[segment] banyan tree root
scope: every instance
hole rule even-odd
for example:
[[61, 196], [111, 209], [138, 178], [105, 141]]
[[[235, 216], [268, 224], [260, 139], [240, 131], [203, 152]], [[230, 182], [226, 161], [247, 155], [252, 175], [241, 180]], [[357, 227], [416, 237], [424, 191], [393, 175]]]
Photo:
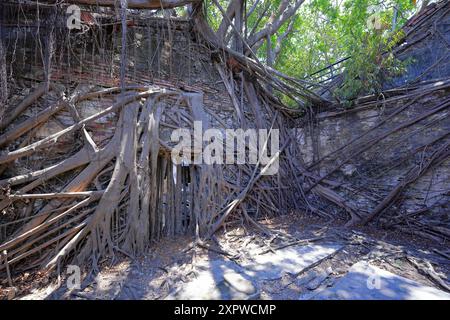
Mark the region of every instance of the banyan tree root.
[[[2, 153], [0, 157], [0, 164], [11, 165], [17, 161], [43, 152], [56, 142], [76, 132], [84, 145], [61, 161], [46, 167], [0, 180], [0, 186], [3, 191], [0, 197], [0, 210], [14, 210], [18, 204], [25, 205], [25, 216], [0, 225], [6, 235], [0, 245], [0, 251], [8, 251], [8, 266], [19, 271], [22, 263], [27, 269], [34, 266], [52, 268], [69, 259], [80, 264], [90, 261], [95, 265], [105, 256], [113, 256], [117, 251], [132, 255], [143, 252], [150, 242], [161, 237], [190, 232], [198, 237], [211, 235], [220, 228], [233, 212], [239, 212], [243, 202], [247, 201], [260, 212], [276, 212], [277, 195], [272, 192], [272, 183], [280, 183], [279, 178], [263, 174], [288, 146], [289, 140], [284, 144], [281, 150], [273, 155], [268, 164], [243, 165], [233, 174], [234, 167], [225, 175], [221, 166], [199, 165], [185, 167], [173, 164], [170, 153], [171, 149], [161, 135], [161, 128], [168, 125], [172, 128], [187, 126], [192, 129], [192, 121], [201, 121], [207, 126], [201, 94], [157, 88], [141, 87], [111, 88], [93, 92], [91, 87], [82, 87], [67, 99], [62, 98], [53, 105], [22, 122], [13, 121], [0, 137], [3, 147], [19, 140], [39, 125], [44, 125], [50, 117], [64, 110], [72, 116], [74, 124], [27, 145], [22, 143], [14, 150]], [[117, 119], [113, 135], [99, 147], [85, 127], [110, 114], [115, 114]], [[77, 111], [77, 104], [88, 99], [95, 99], [111, 95], [117, 99], [111, 106], [85, 118], [81, 117]], [[61, 188], [48, 188], [55, 179], [67, 179]], [[162, 121], [162, 114], [168, 115], [164, 119], [184, 119], [182, 123], [169, 124]], [[32, 97], [43, 96], [39, 87]], [[167, 102], [176, 100], [175, 105], [168, 108]], [[0, 265], [0, 272], [5, 271], [6, 263]], [[275, 116], [271, 126], [279, 122], [279, 118]], [[26, 97], [28, 107], [32, 104], [31, 99]], [[258, 197], [254, 195], [253, 189], [258, 189]], [[247, 187], [239, 186], [241, 179]], [[233, 176], [237, 171], [239, 179]]]
[[[32, 144], [4, 154], [0, 157], [3, 163], [7, 163], [45, 148], [72, 131], [82, 131], [86, 145], [69, 158], [47, 168], [1, 180], [0, 185], [10, 188], [16, 186], [21, 186], [16, 192], [3, 195], [0, 206], [4, 209], [18, 201], [27, 201], [36, 199], [47, 201], [25, 223], [0, 245], [1, 251], [7, 250], [10, 266], [50, 247], [55, 254], [41, 262], [38, 256], [35, 261], [50, 267], [73, 250], [80, 241], [84, 241], [82, 254], [91, 250], [95, 257], [102, 255], [107, 249], [111, 252], [117, 244], [117, 237], [111, 235], [113, 216], [117, 215], [126, 190], [130, 190], [127, 208], [128, 214], [119, 231], [126, 249], [132, 251], [142, 250], [149, 237], [150, 229], [155, 229], [154, 225], [148, 229], [144, 223], [148, 220], [149, 188], [144, 186], [145, 179], [157, 177], [157, 168], [159, 141], [154, 132], [159, 130], [158, 121], [153, 118], [158, 102], [162, 97], [180, 95], [179, 91], [159, 90], [151, 90], [139, 91], [131, 90], [110, 107], [87, 118], [79, 120], [73, 125]], [[78, 102], [98, 95], [112, 93], [118, 90], [109, 90], [109, 92], [91, 92], [76, 96], [67, 101], [61, 101], [45, 110], [15, 126], [2, 135], [1, 141], [6, 143], [13, 137], [15, 139], [31, 130], [33, 126], [48, 119], [49, 115]], [[118, 112], [119, 118], [115, 132], [107, 145], [99, 150], [83, 126], [112, 112]], [[28, 193], [51, 179], [78, 168], [83, 168], [61, 191], [44, 194]], [[97, 177], [111, 162], [115, 163], [111, 178], [104, 190], [86, 191]], [[149, 117], [144, 125], [138, 121], [139, 113], [141, 118]], [[142, 109], [139, 100], [144, 98], [148, 99]], [[151, 168], [146, 168], [144, 164], [148, 162], [150, 156]], [[141, 152], [138, 139], [144, 142]], [[156, 220], [151, 220], [149, 224], [155, 224]]]

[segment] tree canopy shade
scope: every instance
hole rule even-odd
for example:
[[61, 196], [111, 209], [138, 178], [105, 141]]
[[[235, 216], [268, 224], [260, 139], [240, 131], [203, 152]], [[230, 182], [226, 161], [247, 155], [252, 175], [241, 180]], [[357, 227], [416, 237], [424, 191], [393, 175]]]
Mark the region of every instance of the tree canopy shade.
[[[340, 59], [357, 54], [359, 49], [362, 55], [368, 48], [367, 43], [374, 38], [380, 42], [390, 37], [392, 33], [400, 28], [410, 15], [412, 7], [409, 1], [385, 1], [380, 4], [375, 1], [366, 0], [348, 1], [342, 2], [340, 6], [333, 5], [332, 1], [316, 0], [311, 3], [309, 8], [305, 8], [305, 14], [299, 14], [299, 29], [305, 30], [305, 34], [299, 33], [293, 35], [287, 42], [291, 50], [287, 49], [283, 53], [283, 57], [279, 59], [277, 66], [282, 69], [293, 70], [299, 76], [305, 76], [328, 65], [338, 62]], [[305, 53], [299, 52], [290, 58], [288, 54], [296, 44], [305, 49]], [[289, 61], [294, 59], [298, 59], [296, 64]]]
[[[389, 37], [394, 31], [399, 29], [403, 24], [414, 12], [415, 5], [409, 0], [388, 0], [384, 1], [370, 0], [322, 0], [288, 1], [249, 0], [244, 3], [245, 13], [245, 19], [243, 33], [249, 45], [261, 60], [292, 76], [303, 78], [323, 68], [354, 54], [357, 48], [363, 48], [370, 37], [377, 35], [380, 41]], [[214, 3], [207, 4], [208, 20], [220, 36], [225, 36], [225, 42], [230, 41], [232, 34], [231, 27], [226, 34], [227, 23]], [[224, 8], [228, 8], [227, 13], [230, 19], [234, 19], [234, 11], [229, 9], [235, 7], [239, 0], [228, 1], [222, 0], [218, 1]]]
[[[336, 99], [346, 105], [351, 105], [351, 101], [359, 94], [378, 92], [382, 81], [400, 73], [406, 64], [394, 58], [392, 54], [385, 55], [402, 37], [401, 27], [416, 11], [416, 4], [408, 0], [387, 0], [383, 1], [371, 0], [278, 0], [274, 1], [262, 0], [234, 0], [228, 1], [214, 0], [205, 5], [209, 23], [216, 32], [217, 37], [226, 45], [239, 51], [243, 47], [235, 33], [239, 33], [246, 44], [244, 53], [249, 56], [255, 56], [266, 65], [294, 78], [313, 83], [311, 87], [316, 89], [334, 79], [346, 69], [349, 75], [341, 88], [334, 93]], [[285, 96], [279, 96], [287, 105], [294, 106], [298, 104]]]

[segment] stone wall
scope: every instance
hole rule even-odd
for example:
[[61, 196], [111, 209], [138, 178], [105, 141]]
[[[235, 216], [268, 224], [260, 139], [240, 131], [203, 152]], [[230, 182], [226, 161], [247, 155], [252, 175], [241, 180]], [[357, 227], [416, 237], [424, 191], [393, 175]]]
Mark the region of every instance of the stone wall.
[[[446, 89], [436, 90], [426, 94], [419, 94], [412, 98], [395, 101], [396, 97], [388, 98], [385, 103], [381, 103], [375, 106], [365, 107], [333, 113], [319, 113], [314, 121], [304, 122], [297, 131], [297, 136], [305, 166], [320, 177], [326, 177], [341, 184], [335, 190], [363, 215], [370, 213], [398, 183], [403, 180], [410, 170], [431, 156], [435, 150], [449, 142], [450, 124], [449, 110], [446, 108], [427, 117], [410, 126], [388, 134], [391, 130], [401, 127], [442, 104], [449, 96], [448, 80]], [[382, 215], [386, 218], [410, 213], [425, 209], [430, 209], [423, 215], [427, 215], [438, 224], [450, 225], [450, 158], [439, 165], [429, 170], [402, 193], [394, 206]], [[380, 140], [361, 154], [357, 151], [367, 147], [380, 138]], [[403, 107], [401, 113], [393, 114]], [[437, 87], [439, 82], [432, 84]]]
[[[343, 109], [339, 106], [319, 111], [310, 119], [303, 119], [298, 122], [297, 137], [304, 166], [318, 178], [329, 179], [328, 184], [342, 199], [344, 203], [355, 209], [363, 218], [371, 213], [413, 170], [420, 169], [437, 150], [449, 144], [450, 119], [447, 107], [450, 87], [450, 65], [449, 61], [450, 27], [450, 2], [442, 1], [430, 5], [418, 15], [410, 19], [404, 28], [405, 38], [394, 51], [401, 60], [408, 60], [406, 73], [384, 84], [383, 95], [360, 97], [352, 109]], [[415, 224], [421, 229], [428, 228], [427, 237], [439, 240], [447, 238], [450, 234], [450, 162], [448, 158], [444, 161], [428, 170], [414, 182], [408, 185], [394, 200], [393, 205], [376, 216], [383, 225], [403, 228], [405, 223]], [[340, 212], [345, 215], [346, 211], [329, 203], [323, 210], [329, 212]], [[441, 106], [441, 111], [424, 116], [428, 112]], [[314, 199], [314, 190], [309, 199]], [[349, 221], [348, 216], [343, 216], [344, 220]], [[423, 118], [415, 123], [416, 118]]]

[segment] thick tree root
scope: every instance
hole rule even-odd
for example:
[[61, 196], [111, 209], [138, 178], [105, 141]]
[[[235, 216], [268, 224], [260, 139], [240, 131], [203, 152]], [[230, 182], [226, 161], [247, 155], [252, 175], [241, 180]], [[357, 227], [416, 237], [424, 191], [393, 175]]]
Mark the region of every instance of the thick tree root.
[[[37, 126], [44, 125], [53, 116], [64, 110], [68, 111], [74, 120], [74, 124], [28, 145], [22, 144], [16, 149], [0, 156], [0, 163], [9, 164], [45, 150], [55, 142], [71, 133], [80, 133], [84, 145], [69, 157], [47, 167], [0, 180], [4, 193], [0, 198], [0, 209], [7, 210], [26, 205], [27, 217], [22, 219], [13, 220], [6, 224], [7, 236], [0, 246], [0, 250], [8, 250], [8, 263], [13, 269], [20, 268], [20, 262], [52, 268], [62, 261], [71, 258], [78, 263], [89, 261], [95, 266], [102, 257], [114, 255], [118, 251], [132, 255], [142, 253], [152, 240], [189, 232], [200, 238], [210, 236], [221, 227], [233, 212], [242, 212], [247, 219], [251, 219], [246, 210], [247, 206], [258, 206], [258, 211], [277, 212], [277, 197], [271, 190], [281, 189], [270, 185], [280, 183], [279, 178], [264, 175], [264, 173], [289, 145], [289, 139], [280, 151], [273, 155], [268, 165], [242, 165], [237, 173], [233, 167], [225, 175], [223, 166], [195, 165], [184, 167], [172, 163], [169, 144], [161, 135], [164, 128], [193, 127], [193, 121], [200, 121], [208, 128], [208, 113], [214, 119], [219, 118], [212, 109], [205, 110], [201, 93], [188, 93], [176, 90], [154, 89], [143, 87], [126, 87], [123, 93], [118, 87], [94, 91], [90, 88], [78, 90], [67, 100], [63, 99], [33, 117], [7, 128], [6, 132], [0, 137], [0, 141], [4, 146], [20, 138]], [[102, 148], [98, 148], [85, 126], [114, 112], [118, 117], [113, 136]], [[116, 95], [117, 101], [107, 108], [85, 118], [80, 117], [76, 105], [82, 101], [102, 98]], [[247, 83], [247, 91], [251, 96], [254, 111], [262, 127], [263, 119], [254, 87]], [[59, 190], [47, 188], [49, 181], [70, 177]], [[242, 188], [234, 183], [246, 178], [246, 186]], [[240, 102], [235, 98], [237, 111], [241, 111]], [[31, 99], [26, 97], [24, 105], [32, 105]], [[276, 115], [271, 126], [281, 121]], [[37, 97], [42, 92], [39, 88], [32, 96]], [[176, 100], [175, 106], [168, 107], [171, 100]], [[258, 198], [253, 193], [253, 188], [258, 188]], [[230, 83], [229, 95], [235, 95]], [[235, 174], [240, 176], [239, 180], [234, 179]], [[32, 192], [39, 189], [45, 192]], [[0, 271], [6, 266], [1, 264]], [[184, 124], [177, 119], [184, 119]]]

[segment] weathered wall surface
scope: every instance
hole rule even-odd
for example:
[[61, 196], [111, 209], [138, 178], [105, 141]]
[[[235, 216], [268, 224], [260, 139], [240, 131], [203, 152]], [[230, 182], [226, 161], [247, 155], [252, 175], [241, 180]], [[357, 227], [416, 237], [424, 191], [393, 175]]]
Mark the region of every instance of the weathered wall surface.
[[450, 2], [443, 1], [438, 4], [434, 3], [429, 6], [422, 14], [414, 18], [405, 26], [406, 34], [406, 39], [397, 49], [397, 56], [402, 60], [411, 61], [407, 65], [407, 69], [405, 74], [393, 80], [385, 86], [389, 88], [403, 85], [415, 81], [421, 81], [440, 78], [450, 77]]
[[[325, 177], [336, 183], [333, 189], [364, 217], [368, 215], [414, 170], [424, 165], [441, 148], [447, 148], [450, 140], [450, 119], [448, 107], [450, 90], [448, 81], [437, 81], [428, 87], [438, 89], [424, 94], [422, 86], [416, 94], [411, 93], [411, 97], [398, 100], [395, 96], [387, 99], [385, 103], [334, 113], [319, 113], [314, 121], [307, 123], [296, 132], [305, 166], [320, 177]], [[421, 177], [406, 187], [396, 198], [393, 206], [383, 211], [377, 216], [384, 225], [403, 228], [402, 224], [410, 220], [406, 217], [416, 217], [411, 223], [420, 225], [420, 228], [428, 229], [426, 236], [438, 240], [449, 236], [450, 214], [450, 160], [448, 156], [445, 160], [427, 170]]]
[[[193, 232], [197, 226], [203, 233], [215, 221], [227, 203], [236, 197], [253, 176], [255, 164], [205, 166], [201, 164], [175, 165], [171, 160], [170, 148], [176, 144], [169, 139], [174, 129], [184, 128], [192, 130], [194, 121], [202, 120], [203, 125], [222, 130], [236, 128], [256, 128], [257, 119], [267, 129], [275, 113], [273, 102], [260, 92], [260, 88], [242, 73], [232, 71], [227, 68], [225, 53], [212, 49], [193, 32], [189, 21], [177, 19], [169, 20], [139, 17], [128, 27], [126, 57], [122, 56], [120, 25], [116, 22], [110, 29], [93, 26], [84, 33], [48, 28], [47, 19], [42, 19], [41, 33], [35, 36], [23, 25], [29, 22], [20, 20], [17, 26], [10, 26], [6, 40], [16, 90], [9, 102], [11, 110], [46, 81], [47, 74], [52, 88], [27, 107], [25, 112], [11, 123], [11, 130], [26, 121], [34, 121], [37, 115], [61, 101], [67, 101], [76, 92], [89, 92], [116, 87], [113, 94], [103, 94], [67, 105], [52, 114], [50, 118], [36, 124], [33, 129], [2, 145], [5, 154], [46, 138], [112, 106], [123, 98], [123, 94], [134, 94], [138, 91], [153, 89], [162, 95], [152, 110], [157, 126], [158, 136], [151, 136], [152, 152], [158, 156], [152, 159], [152, 172], [157, 172], [158, 183], [151, 188], [158, 211], [153, 220], [161, 228], [153, 234], [158, 238], [162, 229], [168, 235], [174, 230], [167, 221], [180, 212], [186, 232]], [[21, 156], [0, 172], [0, 184], [7, 185], [13, 193], [23, 189], [23, 184], [13, 182], [14, 177], [19, 174], [29, 175], [33, 172], [58, 165], [84, 148], [86, 140], [78, 129], [57, 139], [51, 145], [40, 148], [31, 155]], [[265, 176], [257, 182], [255, 190], [249, 189], [247, 199], [242, 199], [242, 208], [235, 210], [238, 215], [243, 209], [250, 217], [271, 216], [298, 205], [289, 187], [282, 192], [282, 186], [290, 184], [291, 175], [286, 161], [281, 160], [279, 174], [274, 176]], [[105, 147], [118, 130], [119, 111], [86, 123], [85, 129], [99, 148]], [[9, 221], [39, 213], [47, 204], [47, 200], [37, 200], [31, 204], [6, 198], [2, 205], [6, 214], [0, 218]], [[47, 179], [39, 187], [25, 186], [26, 192], [49, 192], [53, 190], [64, 190], [70, 181], [80, 173], [80, 167]], [[112, 166], [84, 188], [91, 190], [107, 188]], [[140, 100], [139, 126], [149, 122], [149, 106], [155, 102]], [[15, 225], [0, 234], [0, 242], [14, 232]], [[118, 87], [123, 81], [132, 88], [123, 92]], [[282, 117], [278, 117], [274, 127], [284, 128]], [[118, 216], [127, 215], [122, 205], [117, 211]], [[126, 67], [126, 76], [121, 80], [121, 67]], [[165, 90], [178, 93], [167, 98]], [[50, 44], [51, 50], [41, 50], [43, 45]], [[19, 45], [15, 47], [16, 35], [20, 35]], [[234, 218], [234, 211], [224, 218]], [[144, 133], [138, 143], [143, 145]], [[173, 176], [177, 179], [174, 187]], [[218, 226], [226, 220], [220, 220]]]
[[[318, 112], [312, 119], [303, 120], [297, 132], [297, 139], [301, 147], [301, 155], [306, 167], [324, 182], [329, 179], [328, 183], [347, 205], [359, 212], [362, 221], [376, 211], [375, 220], [386, 226], [406, 230], [406, 225], [413, 225], [416, 234], [437, 240], [448, 239], [450, 232], [450, 161], [449, 157], [450, 125], [449, 109], [450, 75], [449, 49], [450, 39], [450, 2], [444, 1], [430, 6], [423, 12], [409, 21], [405, 28], [406, 38], [396, 50], [397, 57], [411, 61], [403, 75], [385, 84], [384, 95], [361, 98], [353, 109]], [[401, 185], [417, 172], [421, 171], [440, 149], [445, 156], [404, 188]], [[377, 210], [398, 188], [402, 189], [384, 209]], [[331, 205], [324, 210], [337, 211]], [[343, 214], [347, 211], [338, 208]]]

